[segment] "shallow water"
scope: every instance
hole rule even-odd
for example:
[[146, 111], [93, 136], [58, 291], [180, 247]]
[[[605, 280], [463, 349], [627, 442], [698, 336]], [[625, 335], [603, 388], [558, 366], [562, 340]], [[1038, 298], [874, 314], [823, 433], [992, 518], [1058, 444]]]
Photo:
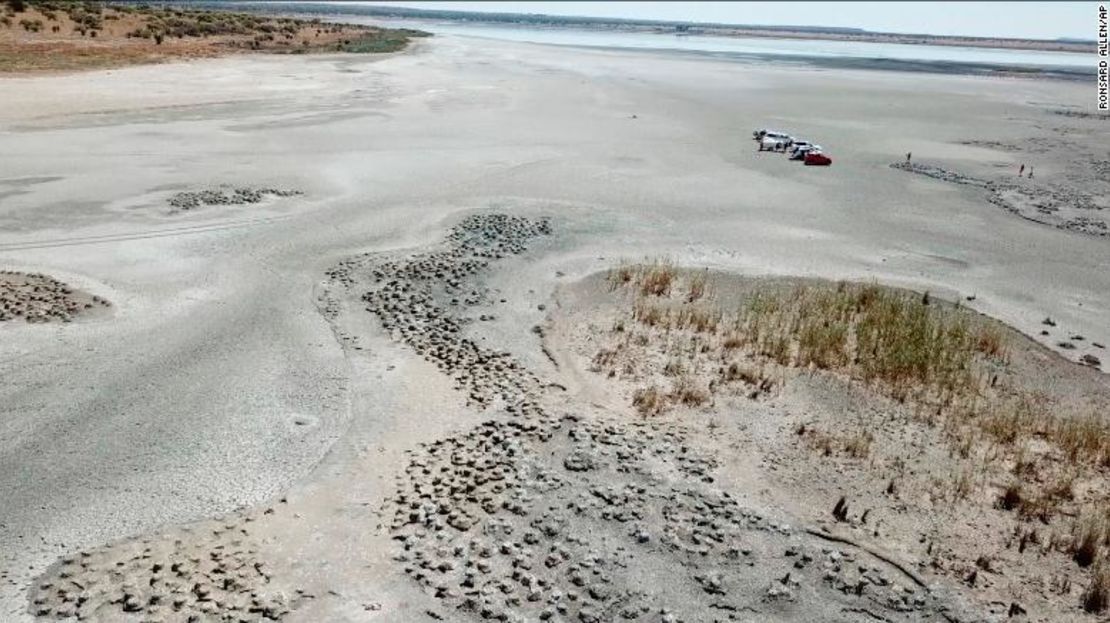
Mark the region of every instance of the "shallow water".
[[928, 45], [820, 40], [772, 39], [647, 33], [468, 24], [439, 21], [406, 21], [409, 25], [435, 33], [547, 44], [632, 49], [669, 49], [692, 52], [727, 53], [742, 55], [767, 55], [806, 58], [827, 58], [965, 63], [1037, 68], [1044, 67], [1094, 68], [1096, 61], [1095, 54]]
[[[365, 13], [371, 5], [360, 2], [271, 2], [269, 6], [300, 13], [315, 4], [330, 18], [342, 16], [349, 21], [380, 23], [417, 28], [439, 34], [568, 46], [630, 49], [672, 50], [726, 56], [840, 60], [903, 61], [921, 63], [949, 63], [1035, 69], [1041, 68], [1096, 69], [1097, 59], [1094, 49], [1089, 55], [1082, 53], [934, 45], [818, 40], [731, 37], [641, 32], [624, 32], [612, 30], [506, 24], [478, 24], [444, 20], [386, 19]], [[259, 3], [243, 2], [233, 4], [250, 5]]]

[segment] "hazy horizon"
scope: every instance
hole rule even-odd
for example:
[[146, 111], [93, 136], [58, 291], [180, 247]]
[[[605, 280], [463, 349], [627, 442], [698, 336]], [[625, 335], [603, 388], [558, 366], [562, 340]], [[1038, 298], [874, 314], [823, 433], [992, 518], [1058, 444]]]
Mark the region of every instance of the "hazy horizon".
[[538, 14], [565, 16], [704, 22], [746, 25], [860, 28], [869, 31], [914, 34], [1043, 39], [1095, 39], [1097, 3], [1088, 2], [1023, 2], [1015, 3], [981, 2], [805, 2], [788, 3], [768, 2], [561, 2], [554, 1], [514, 2], [464, 1], [460, 2], [367, 1], [362, 4], [436, 10]]

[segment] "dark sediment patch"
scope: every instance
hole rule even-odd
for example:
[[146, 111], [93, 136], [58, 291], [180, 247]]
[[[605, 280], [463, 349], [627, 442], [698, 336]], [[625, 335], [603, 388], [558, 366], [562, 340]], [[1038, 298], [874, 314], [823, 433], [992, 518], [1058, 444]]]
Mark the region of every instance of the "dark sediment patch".
[[1075, 189], [1070, 185], [1053, 184], [1033, 185], [1030, 179], [1028, 183], [986, 180], [935, 166], [915, 163], [897, 162], [889, 167], [952, 183], [986, 189], [988, 202], [1029, 221], [1079, 233], [1102, 237], [1110, 236], [1110, 218], [1103, 216], [1104, 209], [1096, 203], [1092, 195]]
[[98, 296], [87, 294], [49, 276], [37, 273], [25, 273], [10, 271], [0, 271], [0, 321], [23, 320], [29, 323], [70, 322], [77, 317], [95, 310], [110, 307], [110, 302]]
[[237, 187], [238, 188], [222, 188], [180, 192], [171, 196], [166, 202], [172, 207], [170, 213], [174, 214], [192, 210], [202, 206], [212, 206], [217, 205], [228, 206], [258, 204], [268, 197], [289, 197], [302, 195], [302, 191], [285, 189]]

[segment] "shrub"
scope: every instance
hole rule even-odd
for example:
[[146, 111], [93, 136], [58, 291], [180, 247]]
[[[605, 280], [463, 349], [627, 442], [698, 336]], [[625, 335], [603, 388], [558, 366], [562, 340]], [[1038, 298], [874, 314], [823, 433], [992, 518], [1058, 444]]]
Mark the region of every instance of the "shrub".
[[670, 394], [671, 398], [680, 403], [687, 406], [699, 406], [709, 401], [710, 397], [708, 391], [701, 387], [689, 376], [683, 375], [677, 379]]
[[668, 296], [676, 276], [675, 266], [665, 259], [643, 268], [640, 278], [640, 293], [645, 296]]
[[26, 7], [24, 0], [7, 0], [6, 4], [13, 13], [19, 13], [25, 11]]
[[866, 458], [870, 455], [871, 447], [875, 437], [868, 431], [861, 431], [847, 438], [844, 443], [844, 451], [850, 458], [860, 459]]
[[703, 271], [692, 277], [688, 287], [686, 299], [687, 303], [696, 301], [704, 296], [706, 292], [708, 278], [706, 272]]
[[633, 405], [641, 415], [646, 416], [658, 415], [664, 411], [666, 406], [666, 397], [655, 385], [648, 388], [636, 390], [633, 395]]
[[1004, 510], [1014, 510], [1020, 507], [1023, 501], [1021, 486], [1017, 483], [1010, 483], [1003, 491], [998, 500], [998, 506]]
[[1071, 546], [1071, 553], [1074, 561], [1081, 567], [1085, 568], [1095, 563], [1099, 556], [1100, 548], [1104, 542], [1110, 543], [1110, 521], [1106, 517], [1088, 516], [1077, 523]]

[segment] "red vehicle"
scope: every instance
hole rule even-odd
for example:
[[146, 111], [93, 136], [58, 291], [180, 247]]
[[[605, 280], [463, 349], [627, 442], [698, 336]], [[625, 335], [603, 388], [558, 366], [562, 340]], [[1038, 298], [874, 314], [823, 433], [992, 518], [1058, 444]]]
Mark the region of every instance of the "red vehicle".
[[813, 152], [811, 151], [804, 156], [804, 165], [827, 166], [831, 164], [831, 158], [820, 152]]

